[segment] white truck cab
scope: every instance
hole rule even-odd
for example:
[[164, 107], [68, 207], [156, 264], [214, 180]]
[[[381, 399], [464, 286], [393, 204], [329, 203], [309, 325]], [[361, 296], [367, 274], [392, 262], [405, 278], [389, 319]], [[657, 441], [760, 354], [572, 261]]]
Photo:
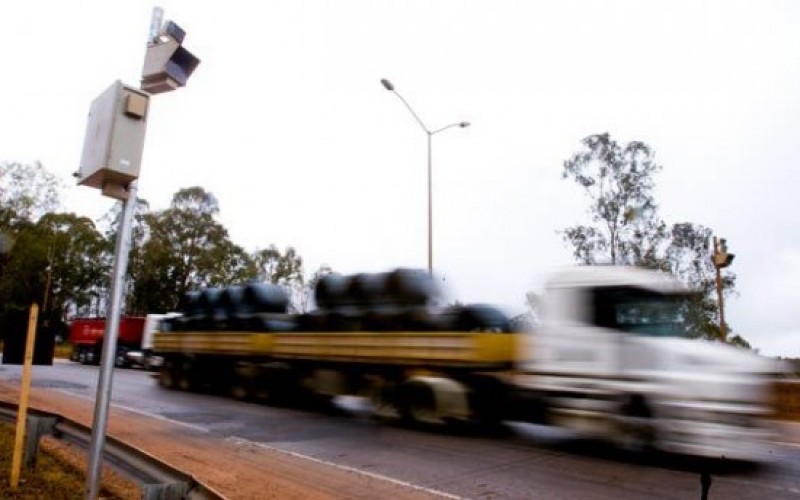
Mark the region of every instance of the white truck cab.
[[140, 349], [129, 351], [126, 355], [127, 361], [132, 364], [139, 366], [147, 370], [154, 370], [159, 368], [163, 360], [160, 356], [153, 355], [153, 339], [154, 333], [160, 329], [160, 322], [165, 319], [176, 317], [181, 315], [180, 313], [172, 312], [164, 314], [148, 314], [145, 319]]
[[548, 422], [589, 435], [611, 440], [624, 448], [637, 449], [651, 447], [699, 456], [758, 461], [767, 432], [762, 420], [768, 414], [769, 378], [777, 369], [775, 362], [746, 350], [721, 343], [689, 338], [681, 320], [688, 291], [678, 282], [664, 273], [627, 267], [587, 266], [563, 271], [552, 278], [543, 297], [540, 325], [534, 334], [525, 336], [521, 347], [515, 385], [544, 399]]

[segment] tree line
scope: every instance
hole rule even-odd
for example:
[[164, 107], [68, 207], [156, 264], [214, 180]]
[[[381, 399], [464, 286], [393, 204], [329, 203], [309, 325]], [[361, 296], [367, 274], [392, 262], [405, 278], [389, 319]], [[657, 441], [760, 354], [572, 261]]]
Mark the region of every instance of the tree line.
[[[637, 140], [622, 145], [605, 133], [585, 137], [581, 148], [563, 163], [562, 177], [578, 184], [587, 196], [589, 222], [558, 231], [578, 262], [586, 265], [609, 264], [636, 265], [672, 273], [694, 291], [682, 312], [687, 334], [709, 339], [720, 338], [719, 309], [715, 295], [715, 269], [711, 260], [711, 229], [695, 222], [680, 221], [669, 224], [660, 216], [654, 194], [655, 176], [661, 169], [650, 146]], [[72, 213], [57, 212], [60, 182], [39, 163], [27, 164], [0, 161], [0, 312], [40, 302], [43, 315], [63, 320], [72, 315], [104, 315], [113, 255], [114, 241], [121, 216], [121, 204], [116, 205], [99, 223]], [[187, 291], [203, 287], [220, 287], [258, 279], [284, 287], [291, 296], [294, 311], [306, 311], [315, 281], [331, 271], [326, 265], [306, 277], [301, 256], [291, 246], [282, 251], [271, 245], [249, 252], [231, 240], [226, 228], [218, 220], [220, 207], [214, 195], [198, 186], [178, 190], [167, 209], [151, 210], [146, 200], [137, 200], [127, 278], [126, 309], [129, 314], [174, 311]], [[736, 276], [726, 268], [722, 281], [725, 295], [735, 294]], [[527, 318], [535, 317], [536, 295], [528, 294], [525, 300], [532, 312]], [[740, 335], [730, 335], [731, 343], [750, 347]]]
[[[115, 240], [122, 213], [122, 203], [118, 204], [98, 222], [72, 213], [58, 211], [61, 183], [39, 163], [0, 162], [0, 313], [4, 315], [10, 310], [27, 308], [33, 302], [40, 304], [41, 315], [62, 324], [71, 316], [103, 316], [106, 310]], [[291, 304], [295, 311], [306, 311], [314, 282], [331, 271], [326, 265], [307, 276], [303, 267], [303, 259], [292, 246], [280, 251], [274, 244], [249, 252], [232, 240], [227, 230], [218, 219], [220, 208], [215, 196], [201, 187], [188, 187], [175, 193], [168, 208], [154, 211], [144, 199], [138, 199], [134, 209], [134, 220], [128, 266], [125, 312], [129, 314], [161, 313], [176, 310], [186, 291], [203, 287], [220, 287], [257, 280], [276, 284], [286, 289], [292, 299]]]
[[[585, 265], [609, 264], [639, 266], [669, 272], [683, 281], [693, 292], [681, 310], [682, 318], [688, 335], [715, 340], [720, 338], [719, 309], [716, 296], [715, 268], [712, 262], [712, 230], [700, 224], [686, 221], [667, 223], [660, 215], [654, 195], [655, 176], [663, 167], [656, 162], [653, 148], [639, 140], [620, 145], [607, 133], [590, 135], [583, 140], [581, 149], [569, 157], [563, 164], [562, 178], [576, 182], [582, 189], [588, 201], [589, 223], [570, 226], [560, 231], [562, 238], [571, 249], [576, 260]], [[722, 275], [722, 288], [726, 297], [735, 294], [736, 275], [726, 268]], [[750, 346], [739, 334], [733, 334], [727, 339], [731, 343], [745, 347]], [[528, 304], [535, 304], [535, 296], [528, 295]]]

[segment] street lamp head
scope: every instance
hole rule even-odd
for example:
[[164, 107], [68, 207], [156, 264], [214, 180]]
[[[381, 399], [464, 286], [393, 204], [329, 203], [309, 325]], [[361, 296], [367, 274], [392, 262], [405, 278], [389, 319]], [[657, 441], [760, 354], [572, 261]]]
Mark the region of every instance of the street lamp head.
[[381, 84], [389, 91], [394, 91], [394, 87], [392, 83], [389, 80], [385, 79], [381, 79]]
[[470, 126], [471, 125], [470, 122], [463, 121], [465, 122], [460, 122], [459, 125], [461, 128], [465, 128]]

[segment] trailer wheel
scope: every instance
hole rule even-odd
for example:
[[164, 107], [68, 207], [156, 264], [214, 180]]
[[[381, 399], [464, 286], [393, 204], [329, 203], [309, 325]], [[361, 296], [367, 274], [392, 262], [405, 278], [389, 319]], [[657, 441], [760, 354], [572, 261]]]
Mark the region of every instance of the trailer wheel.
[[437, 412], [435, 395], [432, 388], [427, 385], [417, 382], [407, 382], [400, 387], [397, 399], [398, 410], [401, 420], [406, 423], [421, 424], [440, 424], [442, 421]]
[[229, 393], [232, 398], [239, 401], [247, 401], [253, 399], [253, 393], [250, 387], [249, 381], [243, 380], [238, 378], [233, 380], [229, 389]]
[[472, 419], [482, 425], [491, 428], [497, 428], [508, 416], [509, 398], [506, 387], [499, 381], [495, 379], [487, 377], [477, 377], [469, 382], [470, 391], [469, 396], [469, 401]]
[[228, 393], [234, 400], [245, 401], [250, 400], [254, 398], [254, 379], [257, 377], [254, 365], [241, 363], [231, 366], [230, 379], [228, 386]]
[[159, 374], [159, 384], [163, 387], [169, 389], [177, 389], [177, 385], [175, 369], [174, 360], [170, 359], [165, 359], [160, 369]]
[[198, 389], [197, 376], [193, 361], [189, 359], [185, 359], [176, 365], [176, 376], [178, 388], [184, 391], [194, 391]]

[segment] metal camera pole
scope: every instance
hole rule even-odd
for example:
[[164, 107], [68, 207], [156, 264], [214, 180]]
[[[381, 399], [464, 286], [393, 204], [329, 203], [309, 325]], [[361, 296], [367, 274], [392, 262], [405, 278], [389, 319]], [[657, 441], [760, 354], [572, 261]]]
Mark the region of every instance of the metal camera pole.
[[[102, 461], [102, 453], [104, 448], [113, 375], [113, 371], [117, 348], [121, 309], [125, 287], [125, 279], [131, 242], [131, 237], [134, 209], [137, 202], [137, 180], [135, 179], [129, 183], [121, 221], [116, 238], [114, 263], [112, 274], [110, 302], [108, 306], [95, 404], [89, 455], [89, 466], [86, 489], [86, 499], [96, 500], [99, 496]], [[155, 7], [152, 13], [148, 43], [157, 37], [163, 16], [163, 10], [159, 7]]]
[[114, 364], [116, 355], [120, 316], [130, 245], [133, 214], [137, 196], [137, 180], [130, 182], [128, 190], [128, 197], [125, 201], [122, 219], [116, 238], [115, 249], [115, 261], [112, 273], [111, 298], [108, 308], [95, 406], [90, 447], [90, 456], [87, 483], [87, 498], [91, 500], [98, 498], [102, 455], [105, 439]]

